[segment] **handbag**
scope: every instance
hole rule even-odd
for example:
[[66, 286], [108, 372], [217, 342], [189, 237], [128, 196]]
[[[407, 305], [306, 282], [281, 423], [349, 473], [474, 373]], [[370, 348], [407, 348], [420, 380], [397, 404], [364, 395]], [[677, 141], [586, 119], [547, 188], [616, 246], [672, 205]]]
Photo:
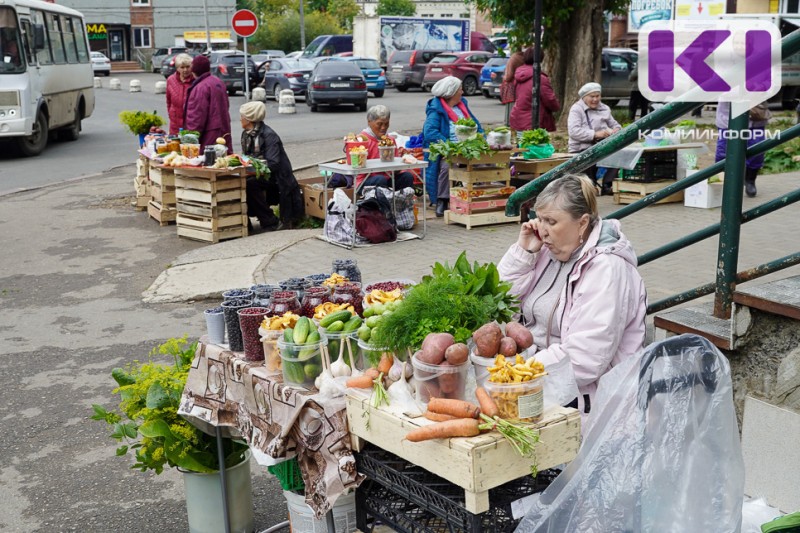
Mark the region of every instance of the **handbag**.
[[371, 209], [360, 206], [356, 214], [356, 228], [360, 236], [366, 239], [371, 243], [376, 244], [395, 241], [397, 237], [397, 232], [393, 225], [388, 221], [380, 209]]
[[749, 110], [749, 120], [753, 122], [765, 122], [772, 118], [772, 114], [768, 107], [766, 103], [760, 103]]
[[516, 85], [513, 81], [509, 82], [503, 81], [500, 87], [500, 100], [502, 104], [507, 104], [515, 102], [516, 98], [515, 89], [516, 91]]

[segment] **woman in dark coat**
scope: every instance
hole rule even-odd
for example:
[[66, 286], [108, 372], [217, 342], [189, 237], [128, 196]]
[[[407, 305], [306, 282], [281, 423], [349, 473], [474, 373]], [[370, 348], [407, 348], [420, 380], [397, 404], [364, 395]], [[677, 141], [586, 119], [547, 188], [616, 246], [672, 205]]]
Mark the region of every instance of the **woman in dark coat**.
[[201, 55], [194, 58], [192, 62], [191, 70], [196, 78], [188, 90], [186, 97], [184, 116], [184, 129], [200, 132], [200, 142], [202, 146], [215, 145], [217, 138], [224, 138], [228, 146], [228, 153], [232, 153], [231, 124], [229, 109], [229, 102], [226, 87], [220, 79], [210, 74], [210, 63], [207, 57]]
[[[292, 170], [292, 165], [284, 149], [280, 138], [275, 131], [264, 123], [266, 108], [261, 101], [252, 101], [240, 106], [241, 123], [243, 130], [241, 141], [243, 155], [263, 160], [270, 170], [270, 175], [267, 179], [251, 176], [247, 178], [247, 196], [248, 216], [258, 218], [263, 230], [272, 231], [279, 229], [292, 229], [294, 225], [302, 219], [304, 210], [300, 188]], [[280, 208], [280, 221], [269, 206], [278, 204]]]

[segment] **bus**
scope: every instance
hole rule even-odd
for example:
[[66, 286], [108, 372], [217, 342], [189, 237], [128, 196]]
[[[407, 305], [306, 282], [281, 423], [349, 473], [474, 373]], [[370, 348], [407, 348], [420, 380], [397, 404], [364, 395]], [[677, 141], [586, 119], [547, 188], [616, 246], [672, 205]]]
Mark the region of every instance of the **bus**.
[[93, 113], [95, 102], [92, 68], [84, 19], [79, 11], [38, 0], [0, 0], [0, 139], [12, 139], [24, 156], [36, 156], [46, 148], [50, 132], [57, 132], [61, 140], [77, 140], [81, 129], [81, 121]]

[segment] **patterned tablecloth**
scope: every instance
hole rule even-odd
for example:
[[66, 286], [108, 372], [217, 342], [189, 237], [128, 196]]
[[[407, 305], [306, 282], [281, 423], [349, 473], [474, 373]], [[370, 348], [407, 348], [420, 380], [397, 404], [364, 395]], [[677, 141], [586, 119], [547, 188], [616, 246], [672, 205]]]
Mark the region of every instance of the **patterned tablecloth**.
[[247, 362], [238, 354], [218, 345], [207, 343], [204, 336], [200, 342], [184, 389], [179, 413], [203, 431], [213, 435], [216, 427], [222, 428], [225, 436], [243, 439], [254, 449], [276, 459], [292, 457], [296, 452], [306, 490], [306, 501], [313, 510], [317, 518], [321, 519], [345, 490], [357, 487], [365, 477], [357, 473], [348, 431], [344, 398], [323, 398], [318, 394], [307, 390], [284, 385], [282, 375], [269, 372], [263, 364]]

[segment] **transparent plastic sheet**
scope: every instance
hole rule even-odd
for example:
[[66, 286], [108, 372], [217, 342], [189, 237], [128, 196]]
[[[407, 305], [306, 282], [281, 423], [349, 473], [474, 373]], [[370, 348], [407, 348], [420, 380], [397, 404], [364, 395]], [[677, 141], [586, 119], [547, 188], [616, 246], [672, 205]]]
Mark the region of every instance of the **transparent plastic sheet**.
[[584, 434], [585, 438], [578, 455], [545, 491], [527, 512], [516, 531], [522, 533], [545, 532], [681, 532], [696, 531], [739, 532], [741, 527], [744, 483], [744, 468], [732, 396], [730, 369], [727, 359], [707, 340], [695, 335], [682, 335], [654, 343], [614, 368], [602, 378]]

